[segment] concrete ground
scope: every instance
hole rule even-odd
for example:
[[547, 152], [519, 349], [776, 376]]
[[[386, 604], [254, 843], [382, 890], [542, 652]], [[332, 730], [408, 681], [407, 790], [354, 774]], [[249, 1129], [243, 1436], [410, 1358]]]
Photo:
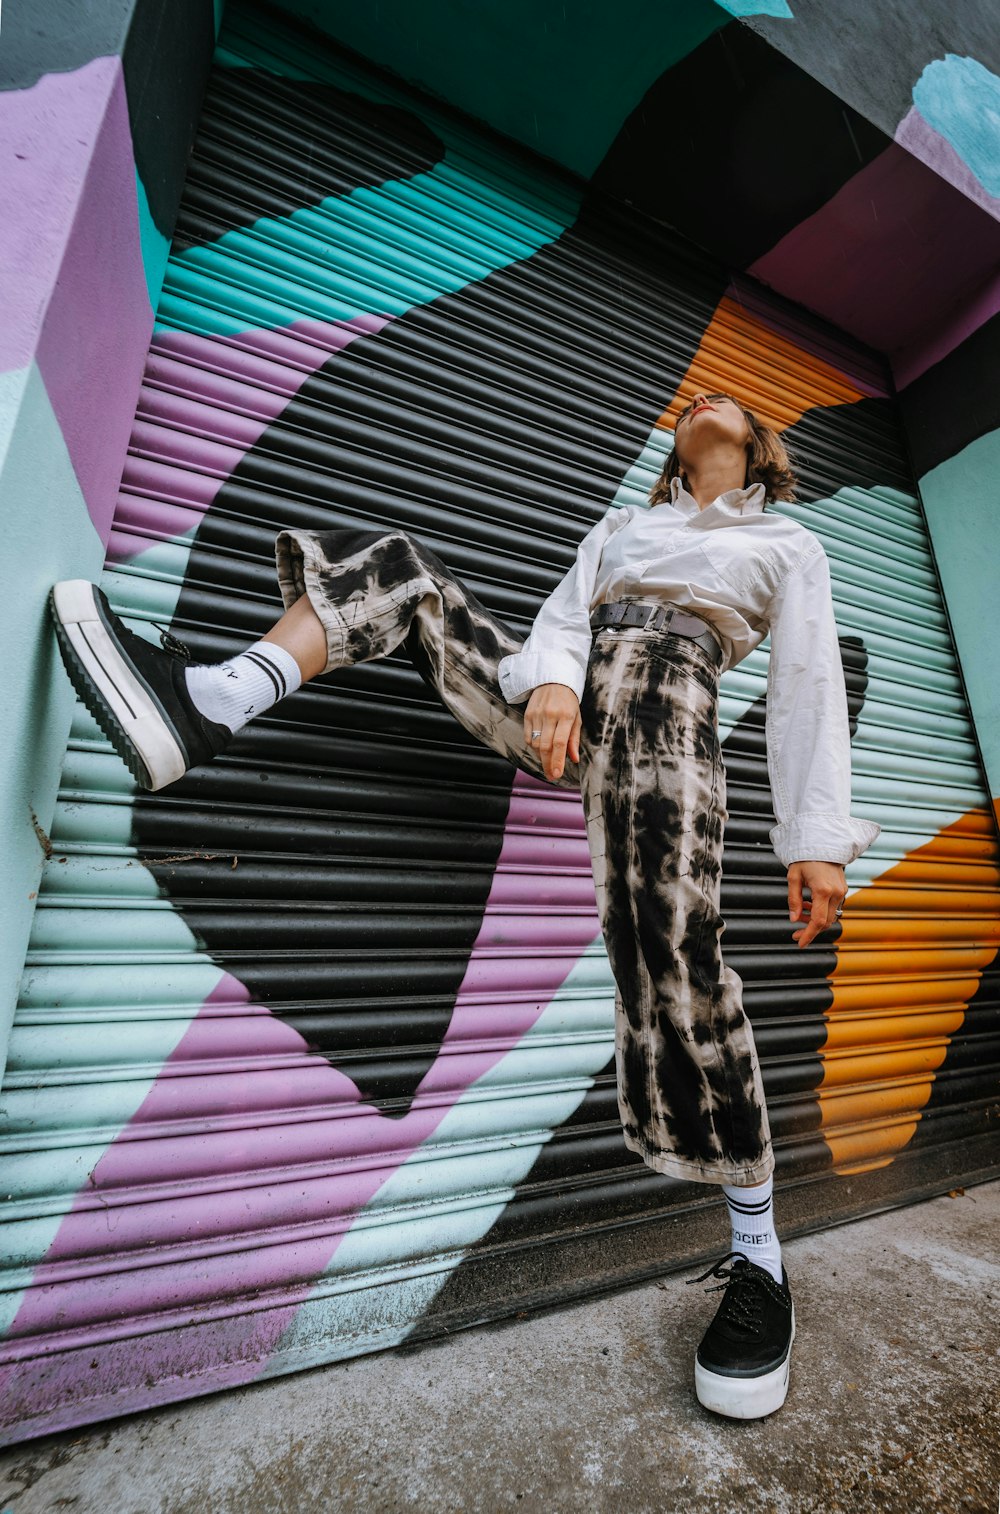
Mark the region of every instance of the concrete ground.
[[395, 1511], [544, 1514], [712, 1514], [761, 1510], [783, 1514], [924, 1514], [997, 1514], [1000, 1498], [1000, 1183], [991, 1183], [790, 1242], [784, 1248], [799, 1321], [789, 1399], [777, 1416], [750, 1424], [719, 1420], [699, 1408], [691, 1387], [693, 1351], [719, 1298], [672, 1277], [554, 1312], [319, 1369], [34, 1442], [0, 1453], [0, 1514], [286, 1514], [391, 1514]]

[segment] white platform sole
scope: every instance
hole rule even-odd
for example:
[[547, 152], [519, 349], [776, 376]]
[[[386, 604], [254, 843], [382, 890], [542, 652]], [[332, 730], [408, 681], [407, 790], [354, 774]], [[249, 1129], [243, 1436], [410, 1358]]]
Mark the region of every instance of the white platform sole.
[[791, 1338], [784, 1361], [771, 1372], [755, 1378], [737, 1378], [711, 1373], [695, 1360], [695, 1391], [699, 1402], [712, 1412], [734, 1419], [754, 1419], [767, 1416], [782, 1407], [787, 1395], [789, 1382], [791, 1349], [795, 1334], [794, 1306], [793, 1305]]
[[181, 778], [187, 769], [184, 756], [161, 709], [145, 684], [120, 654], [101, 617], [95, 596], [95, 587], [89, 580], [67, 580], [56, 584], [50, 592], [50, 602], [66, 666], [75, 689], [142, 788], [157, 790]]

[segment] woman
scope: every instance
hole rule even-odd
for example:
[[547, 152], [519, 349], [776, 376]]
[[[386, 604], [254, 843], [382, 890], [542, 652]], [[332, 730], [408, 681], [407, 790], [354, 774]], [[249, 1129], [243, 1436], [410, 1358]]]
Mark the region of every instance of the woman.
[[722, 960], [719, 904], [726, 793], [717, 722], [718, 678], [771, 633], [767, 712], [768, 765], [777, 824], [769, 834], [788, 875], [789, 913], [801, 948], [834, 922], [847, 891], [843, 868], [876, 838], [879, 826], [850, 816], [850, 753], [847, 705], [825, 553], [819, 540], [799, 523], [764, 512], [765, 499], [793, 497], [794, 477], [781, 439], [730, 394], [696, 394], [677, 419], [672, 453], [650, 496], [652, 508], [614, 507], [583, 537], [573, 566], [544, 602], [523, 645], [425, 545], [401, 530], [281, 531], [275, 547], [285, 615], [262, 641], [220, 665], [187, 666], [187, 648], [165, 633], [162, 650], [129, 632], [94, 585], [78, 580], [55, 585], [52, 600], [59, 642], [74, 685], [142, 786], [158, 790], [222, 750], [240, 726], [319, 673], [385, 655], [401, 644], [456, 718], [480, 740], [535, 776], [582, 793], [600, 920], [616, 984], [616, 1057], [618, 1100], [626, 1144], [657, 1172], [721, 1185], [730, 1210], [732, 1250], [709, 1272], [725, 1280], [725, 1294], [695, 1356], [696, 1393], [705, 1407], [736, 1418], [756, 1418], [779, 1409], [786, 1395], [795, 1316], [772, 1215], [773, 1156], [763, 1088], [740, 979]]

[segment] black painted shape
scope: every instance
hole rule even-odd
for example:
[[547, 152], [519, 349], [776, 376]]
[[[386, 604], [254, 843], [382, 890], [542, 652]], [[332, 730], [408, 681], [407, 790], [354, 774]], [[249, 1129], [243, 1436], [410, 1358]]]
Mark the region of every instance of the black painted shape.
[[[686, 237], [738, 268], [748, 268], [791, 230], [826, 205], [853, 176], [891, 145], [890, 138], [742, 24], [734, 22], [714, 32], [655, 81], [625, 123], [592, 178], [594, 186], [671, 225], [684, 227]], [[706, 174], [711, 176], [712, 192], [706, 195]]]
[[281, 218], [331, 197], [426, 172], [445, 157], [444, 143], [417, 115], [403, 109], [374, 102], [326, 82], [282, 78], [259, 68], [214, 67], [171, 250], [175, 253], [209, 242], [264, 217]]
[[831, 498], [843, 487], [864, 491], [882, 485], [911, 495], [914, 489], [913, 474], [900, 442], [899, 416], [893, 398], [864, 397], [849, 404], [833, 404], [806, 410], [794, 423], [781, 431], [781, 438], [792, 457], [798, 479], [798, 498], [803, 504]]
[[899, 403], [906, 428], [915, 473], [918, 479], [974, 442], [1000, 428], [1000, 317], [997, 313], [899, 393]]
[[171, 0], [163, 7], [139, 1], [121, 53], [136, 167], [147, 198], [150, 215], [163, 237], [172, 236], [212, 65], [215, 42], [214, 8], [210, 0]]
[[912, 1146], [940, 1145], [947, 1140], [960, 1140], [1000, 1129], [1000, 954], [996, 954], [982, 975], [976, 991], [969, 1001], [962, 1026], [951, 1038], [942, 1064], [935, 1072], [930, 1094], [911, 1142]]
[[[579, 540], [606, 509], [683, 374], [725, 285], [724, 270], [677, 264], [692, 317], [690, 351], [656, 338], [670, 327], [680, 289], [664, 287], [660, 250], [637, 233], [629, 247], [608, 247], [601, 221], [584, 216], [581, 224], [532, 257], [397, 319], [376, 335], [359, 339], [312, 376], [222, 486], [195, 539], [173, 626], [200, 658], [218, 658], [238, 648], [205, 627], [226, 626], [244, 640], [260, 634], [280, 612], [273, 572], [273, 537], [279, 526], [402, 525], [423, 538], [502, 620], [526, 630], [542, 600], [571, 564]], [[140, 855], [213, 960], [235, 976], [391, 1116], [403, 1115], [439, 1050], [480, 929], [500, 850], [513, 768], [490, 753], [484, 791], [484, 750], [454, 722], [401, 653], [317, 681], [238, 737], [239, 769], [223, 764], [134, 805], [133, 836]], [[315, 870], [326, 854], [344, 883], [319, 888], [315, 906], [265, 892], [277, 864]], [[446, 745], [451, 808], [407, 777], [413, 745], [423, 737]], [[260, 783], [300, 764], [316, 788], [303, 816], [293, 793], [278, 807]], [[167, 857], [206, 849], [227, 855], [188, 884]], [[367, 892], [360, 909], [349, 898], [351, 872], [385, 875], [383, 907]], [[369, 761], [373, 793], [359, 793], [359, 760]], [[422, 861], [406, 849], [413, 829], [428, 849]], [[435, 828], [447, 838], [440, 856], [432, 850]], [[247, 891], [246, 868], [253, 868], [260, 892]], [[329, 756], [316, 738], [329, 721]], [[589, 325], [579, 314], [585, 300], [594, 302]]]

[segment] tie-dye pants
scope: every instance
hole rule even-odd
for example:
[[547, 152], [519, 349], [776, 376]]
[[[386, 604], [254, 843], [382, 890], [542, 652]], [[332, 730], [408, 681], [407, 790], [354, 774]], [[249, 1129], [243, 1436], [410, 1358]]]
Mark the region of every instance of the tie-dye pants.
[[[764, 1181], [774, 1166], [761, 1074], [739, 976], [722, 961], [720, 942], [724, 924], [719, 907], [726, 789], [717, 720], [718, 672], [708, 655], [689, 638], [661, 630], [597, 628], [593, 639], [581, 709], [580, 761], [567, 759], [557, 786], [581, 791], [602, 931], [615, 982], [615, 1049], [618, 1101], [625, 1143], [659, 1173], [708, 1182], [752, 1185]], [[401, 645], [456, 719], [479, 740], [536, 778], [546, 779], [539, 753], [524, 739], [524, 706], [507, 703], [498, 684], [498, 662], [524, 644], [412, 533], [347, 528], [331, 531], [282, 530], [275, 542], [279, 581], [286, 609], [306, 593], [327, 634], [328, 671], [386, 655]]]

